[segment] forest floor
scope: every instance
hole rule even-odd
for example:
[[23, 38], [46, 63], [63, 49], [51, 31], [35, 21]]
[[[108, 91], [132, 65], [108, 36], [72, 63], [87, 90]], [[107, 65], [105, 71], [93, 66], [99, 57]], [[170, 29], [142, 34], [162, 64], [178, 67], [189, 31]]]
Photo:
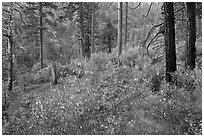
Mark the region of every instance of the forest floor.
[[[182, 70], [178, 70], [175, 75], [176, 83], [172, 85], [166, 83], [162, 72], [163, 62], [158, 63], [158, 70], [153, 67], [148, 67], [149, 58], [144, 58], [142, 62], [136, 59], [137, 64], [133, 67], [123, 66], [116, 66], [110, 63], [110, 59], [101, 53], [86, 63], [80, 62], [82, 65], [84, 63], [83, 69], [80, 69], [86, 73], [81, 77], [70, 74], [65, 77], [58, 78], [58, 84], [54, 85], [48, 82], [35, 84], [31, 84], [24, 88], [16, 87], [10, 92], [7, 98], [9, 105], [5, 112], [3, 110], [3, 118], [2, 133], [9, 135], [83, 135], [87, 134], [102, 135], [115, 135], [119, 134], [138, 135], [149, 134], [147, 135], [158, 134], [202, 134], [202, 66], [192, 71]], [[198, 65], [203, 60], [196, 60]], [[37, 77], [41, 79], [44, 77]], [[3, 101], [5, 99], [3, 95]], [[73, 63], [71, 66], [74, 67]]]
[[[45, 122], [45, 118], [49, 114], [41, 114], [43, 109], [36, 111], [39, 117], [33, 117], [34, 113], [34, 108], [37, 108], [37, 103], [43, 102], [42, 106], [48, 108], [44, 108], [44, 112], [47, 109], [51, 109], [56, 110], [56, 103], [58, 107], [57, 109], [62, 108], [62, 105], [59, 103], [63, 103], [63, 99], [60, 100], [59, 98], [63, 98], [61, 94], [65, 92], [64, 97], [65, 95], [66, 102], [76, 105], [77, 98], [84, 98], [81, 96], [86, 96], [87, 92], [80, 92], [84, 90], [78, 90], [79, 87], [76, 87], [76, 85], [80, 86], [84, 78], [78, 79], [74, 76], [59, 81], [58, 85], [53, 85], [49, 83], [39, 84], [32, 85], [24, 89], [19, 89], [17, 88], [11, 92], [10, 97], [9, 95], [11, 101], [10, 105], [8, 109], [8, 113], [10, 116], [10, 123], [8, 122], [3, 123], [3, 134], [83, 134], [97, 134], [95, 133], [102, 134], [177, 134], [172, 132], [172, 125], [167, 122], [169, 120], [159, 120], [159, 122], [154, 120], [154, 116], [152, 112], [145, 114], [146, 112], [143, 107], [146, 107], [145, 102], [140, 106], [142, 107], [137, 110], [132, 111], [138, 114], [141, 124], [140, 128], [137, 124], [133, 129], [130, 125], [126, 125], [125, 133], [117, 133], [116, 131], [112, 132], [104, 133], [93, 131], [95, 132], [88, 132], [91, 129], [87, 129], [87, 132], [78, 128], [73, 130], [71, 126], [67, 129], [60, 129], [60, 125], [56, 126], [55, 131], [48, 131], [55, 127], [50, 128], [49, 126], [47, 127], [43, 124], [39, 124], [37, 119], [33, 124], [31, 119], [39, 118], [40, 120], [43, 116]], [[31, 122], [33, 128], [35, 124], [35, 130], [31, 131], [25, 128], [29, 125], [27, 122]], [[54, 107], [50, 106], [49, 107], [49, 103], [53, 103], [54, 98], [58, 99], [55, 103]], [[89, 125], [91, 120], [94, 123], [98, 123], [94, 119], [88, 116], [90, 119], [87, 125]], [[136, 116], [133, 121], [128, 115], [129, 122], [127, 124], [136, 120]], [[78, 116], [75, 120], [73, 119], [67, 120], [72, 122], [77, 119], [81, 119]], [[56, 114], [53, 114], [52, 117], [57, 117], [58, 113], [57, 111]], [[76, 123], [75, 127], [79, 126], [82, 122]], [[46, 113], [55, 113], [55, 111], [50, 111], [50, 110]], [[101, 115], [98, 113], [95, 114], [89, 113], [87, 114], [94, 115]], [[7, 126], [12, 123], [16, 126]], [[69, 90], [74, 87], [77, 90]], [[20, 120], [19, 123], [17, 122], [16, 118]], [[18, 128], [17, 131], [12, 128]], [[114, 122], [116, 127], [119, 126]], [[24, 115], [28, 118], [23, 118]], [[27, 121], [25, 125], [24, 120]], [[59, 93], [59, 96], [55, 95]], [[42, 131], [38, 128], [42, 128]], [[99, 113], [104, 113], [103, 111]], [[139, 130], [134, 129], [139, 128]], [[38, 109], [40, 108], [38, 105]], [[147, 117], [144, 115], [148, 115]], [[59, 120], [57, 123], [61, 120], [57, 119]], [[51, 123], [47, 123], [48, 125]], [[14, 124], [18, 123], [17, 125]], [[58, 118], [53, 118], [56, 119]]]

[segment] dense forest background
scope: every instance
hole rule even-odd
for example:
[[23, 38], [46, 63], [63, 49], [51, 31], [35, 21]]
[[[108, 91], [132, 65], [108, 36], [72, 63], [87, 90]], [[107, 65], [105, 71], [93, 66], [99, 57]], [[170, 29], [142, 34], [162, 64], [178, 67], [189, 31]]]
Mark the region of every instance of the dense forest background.
[[160, 3], [148, 2], [2, 2], [2, 134], [27, 134], [32, 135], [61, 134], [83, 134], [107, 135], [126, 134], [130, 135], [151, 134], [202, 134], [202, 3], [176, 2], [166, 2]]

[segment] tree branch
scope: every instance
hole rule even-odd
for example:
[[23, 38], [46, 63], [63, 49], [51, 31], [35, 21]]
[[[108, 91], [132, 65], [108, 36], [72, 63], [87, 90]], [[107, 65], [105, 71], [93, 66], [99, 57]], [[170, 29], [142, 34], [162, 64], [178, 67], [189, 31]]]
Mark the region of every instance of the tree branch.
[[130, 15], [133, 11], [134, 10], [138, 8], [141, 4], [141, 2], [139, 2], [139, 3], [136, 7], [132, 8], [128, 6], [132, 11], [131, 10]]
[[[162, 34], [160, 33], [162, 32], [158, 32], [151, 40], [148, 44], [146, 48], [147, 52], [147, 54], [149, 54], [149, 50], [148, 49], [150, 45], [159, 34]], [[161, 36], [162, 36], [163, 35], [161, 35]]]
[[8, 29], [4, 28], [2, 28], [2, 30], [8, 32]]
[[80, 38], [74, 40], [72, 44], [69, 46], [72, 46], [76, 41], [81, 40], [84, 42], [83, 38], [80, 37]]
[[112, 3], [103, 11], [107, 11], [114, 2], [110, 2]]
[[141, 5], [141, 2], [139, 2], [139, 3], [136, 7], [132, 7], [128, 6], [128, 8], [131, 8], [129, 9], [133, 10], [137, 8]]
[[142, 45], [142, 47], [145, 45], [149, 37], [154, 30], [155, 29], [160, 26], [164, 24], [166, 22], [162, 22], [162, 23], [154, 25], [153, 26], [150, 30], [147, 36], [147, 37]]
[[181, 8], [174, 12], [174, 14], [186, 8], [184, 7]]
[[8, 38], [11, 37], [7, 34], [3, 34], [3, 36]]
[[37, 35], [33, 36], [22, 37], [22, 39], [32, 38], [35, 37], [40, 37]]
[[146, 18], [148, 16], [152, 6], [152, 1], [150, 5], [147, 13], [144, 17]]
[[2, 6], [10, 7], [10, 5], [8, 4], [4, 4], [8, 2], [4, 2], [3, 1]]
[[158, 50], [159, 49], [163, 47], [165, 45], [163, 44], [158, 44], [158, 45], [153, 47], [152, 49]]
[[106, 23], [103, 24], [108, 24], [114, 21], [118, 21], [118, 19], [114, 19], [116, 20], [112, 20]]
[[19, 9], [14, 8], [14, 10], [16, 10], [20, 15], [22, 21], [25, 26], [26, 24], [23, 19], [23, 17], [21, 11], [17, 10]]
[[3, 11], [5, 11], [7, 13], [11, 13], [9, 11], [3, 8], [2, 7]]
[[19, 4], [22, 2], [13, 2], [16, 4], [21, 8], [23, 9], [24, 8], [23, 5]]

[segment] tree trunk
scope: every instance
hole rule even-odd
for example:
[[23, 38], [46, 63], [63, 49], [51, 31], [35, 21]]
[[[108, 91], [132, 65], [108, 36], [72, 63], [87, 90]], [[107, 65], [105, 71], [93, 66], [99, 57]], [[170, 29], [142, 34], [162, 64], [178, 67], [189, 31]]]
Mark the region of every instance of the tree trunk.
[[8, 46], [9, 62], [9, 78], [8, 85], [8, 89], [10, 92], [13, 88], [13, 38], [12, 25], [13, 17], [12, 19], [13, 13], [13, 3], [11, 2], [10, 10], [9, 21], [9, 31], [10, 33], [8, 39]]
[[52, 84], [56, 85], [57, 83], [57, 69], [56, 64], [57, 63], [53, 62], [51, 68], [51, 72]]
[[192, 70], [195, 68], [196, 51], [195, 43], [196, 41], [196, 24], [195, 7], [195, 2], [188, 2], [186, 3], [187, 9], [187, 37], [186, 54], [186, 68]]
[[[85, 56], [89, 58], [90, 58], [91, 54], [91, 38], [90, 37], [86, 35], [85, 40]], [[91, 27], [91, 22], [90, 25]]]
[[94, 53], [95, 51], [94, 38], [94, 30], [95, 24], [94, 26], [95, 20], [95, 4], [96, 3], [92, 2], [92, 38], [91, 45], [92, 49], [91, 47], [91, 53]]
[[109, 34], [108, 37], [108, 53], [111, 53], [112, 52], [111, 47], [112, 47], [111, 38], [111, 34]]
[[124, 44], [126, 45], [127, 41], [127, 25], [128, 11], [128, 2], [124, 2], [126, 3], [126, 7], [125, 20], [125, 40]]
[[80, 5], [80, 24], [81, 38], [81, 57], [84, 58], [85, 58], [85, 46], [84, 31], [84, 21], [83, 16], [84, 18], [83, 11], [83, 2], [81, 2]]
[[185, 34], [186, 30], [186, 27], [185, 29], [186, 24], [185, 17], [185, 9], [183, 9], [182, 12], [182, 25], [185, 27], [182, 27], [182, 40], [186, 41], [185, 40], [186, 32]]
[[122, 5], [123, 7], [122, 2], [119, 2], [118, 5], [118, 46], [119, 50], [118, 55], [121, 55], [122, 53]]
[[166, 81], [171, 83], [172, 79], [171, 73], [176, 71], [176, 57], [175, 40], [175, 30], [174, 13], [173, 2], [164, 2], [164, 6], [165, 22], [165, 44], [166, 50]]
[[202, 37], [202, 18], [198, 18], [198, 38]]
[[41, 46], [40, 51], [40, 57], [41, 65], [41, 69], [43, 69], [43, 23], [42, 18], [43, 18], [42, 14], [43, 16], [42, 11], [42, 4], [40, 1], [39, 5], [40, 3], [39, 7], [40, 21], [40, 43], [41, 45], [40, 48]]

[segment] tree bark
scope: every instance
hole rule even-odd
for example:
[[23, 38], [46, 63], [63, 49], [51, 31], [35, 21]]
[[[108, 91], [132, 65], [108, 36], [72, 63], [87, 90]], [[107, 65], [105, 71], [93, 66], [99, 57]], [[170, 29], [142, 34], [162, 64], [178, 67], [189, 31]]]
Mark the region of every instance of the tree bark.
[[91, 53], [94, 53], [95, 52], [95, 48], [94, 41], [95, 40], [94, 37], [94, 32], [95, 24], [94, 26], [95, 22], [95, 4], [93, 1], [92, 6], [92, 40], [91, 45], [92, 49], [91, 47]]
[[186, 3], [187, 9], [187, 37], [186, 54], [186, 68], [192, 70], [195, 68], [196, 51], [195, 43], [196, 41], [196, 24], [195, 7], [195, 2], [188, 2]]
[[172, 82], [172, 78], [171, 73], [176, 71], [176, 57], [175, 40], [175, 28], [174, 13], [173, 2], [164, 2], [164, 6], [165, 22], [165, 36], [166, 58], [166, 81], [168, 82]]
[[40, 50], [40, 55], [41, 69], [43, 69], [43, 19], [42, 21], [43, 17], [42, 11], [43, 13], [42, 8], [42, 4], [40, 1], [39, 5], [40, 3], [39, 7], [40, 21], [40, 45], [41, 43]]
[[198, 17], [197, 20], [197, 29], [198, 33], [197, 36], [198, 38], [202, 37], [202, 19]]
[[112, 48], [111, 38], [111, 34], [109, 34], [108, 37], [108, 45], [107, 43], [108, 47], [108, 53], [111, 53], [112, 51], [111, 47]]
[[10, 92], [13, 88], [13, 36], [12, 27], [13, 17], [12, 19], [13, 13], [13, 3], [11, 2], [10, 10], [9, 21], [9, 33], [8, 42], [8, 46], [9, 62], [9, 78], [8, 85], [8, 89]]
[[55, 62], [53, 62], [51, 68], [51, 74], [52, 80], [52, 84], [56, 85], [57, 83], [57, 67]]
[[125, 39], [124, 43], [126, 46], [127, 40], [127, 25], [128, 11], [128, 2], [125, 2], [126, 6], [125, 19]]
[[118, 44], [119, 50], [118, 55], [121, 55], [122, 53], [122, 5], [123, 7], [122, 2], [119, 2], [118, 5]]
[[83, 16], [84, 18], [83, 11], [83, 2], [81, 2], [80, 5], [80, 24], [81, 38], [81, 57], [84, 58], [85, 58], [85, 46], [84, 31], [84, 21]]

